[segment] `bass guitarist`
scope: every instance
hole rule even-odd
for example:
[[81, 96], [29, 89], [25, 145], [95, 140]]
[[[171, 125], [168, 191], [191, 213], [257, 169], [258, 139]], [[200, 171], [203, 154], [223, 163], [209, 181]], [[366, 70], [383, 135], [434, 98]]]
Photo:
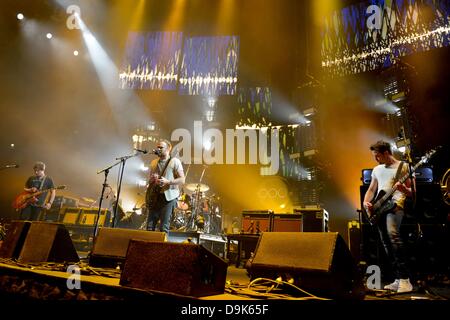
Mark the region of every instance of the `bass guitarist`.
[[148, 219], [147, 230], [154, 231], [160, 220], [159, 230], [167, 233], [169, 232], [171, 215], [177, 203], [180, 192], [179, 186], [185, 183], [185, 177], [182, 164], [178, 158], [170, 156], [172, 147], [170, 141], [162, 139], [157, 144], [157, 148], [153, 152], [158, 155], [158, 158], [153, 160], [150, 165], [149, 185], [146, 194], [146, 203], [148, 210]]
[[[375, 214], [379, 215], [377, 226], [386, 252], [395, 274], [395, 282], [385, 286], [384, 289], [394, 291], [398, 293], [408, 292], [412, 291], [413, 287], [409, 279], [409, 274], [405, 252], [404, 243], [401, 237], [400, 228], [404, 214], [404, 205], [407, 197], [412, 197], [411, 178], [406, 179], [404, 183], [397, 182], [403, 176], [408, 175], [409, 171], [408, 165], [394, 158], [390, 143], [383, 141], [379, 141], [369, 147], [375, 159], [379, 164], [373, 169], [371, 183], [365, 195], [363, 204], [366, 211], [370, 216]], [[386, 208], [384, 212], [374, 212], [374, 203], [373, 199], [377, 193], [389, 192], [391, 189], [395, 190], [392, 195], [391, 206], [383, 206]]]
[[53, 180], [45, 174], [46, 165], [42, 162], [38, 161], [33, 165], [34, 175], [29, 177], [26, 182], [24, 187], [25, 192], [33, 193], [37, 192], [41, 190], [49, 190], [48, 192], [44, 192], [40, 194], [35, 198], [29, 200], [32, 200], [27, 206], [20, 211], [20, 220], [26, 220], [35, 221], [39, 220], [40, 214], [43, 209], [50, 209], [55, 198], [55, 192]]

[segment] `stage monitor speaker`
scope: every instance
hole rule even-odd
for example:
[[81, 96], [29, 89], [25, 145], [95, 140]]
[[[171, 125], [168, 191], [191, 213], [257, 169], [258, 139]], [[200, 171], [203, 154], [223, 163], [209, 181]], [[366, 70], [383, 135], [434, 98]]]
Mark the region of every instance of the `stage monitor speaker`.
[[96, 267], [109, 267], [114, 268], [118, 265], [122, 265], [125, 259], [129, 242], [132, 239], [160, 242], [166, 241], [166, 234], [163, 232], [114, 228], [100, 228], [94, 243], [92, 252], [89, 261], [89, 265]]
[[13, 259], [17, 259], [21, 251], [29, 229], [31, 222], [29, 221], [11, 221], [11, 223], [6, 226], [6, 236], [3, 243], [0, 247], [0, 258]]
[[303, 215], [299, 214], [274, 213], [272, 219], [272, 226], [271, 230], [274, 232], [301, 232], [302, 230], [302, 216]]
[[270, 232], [261, 234], [249, 271], [251, 279], [262, 278], [276, 279], [281, 276], [284, 281], [293, 280], [295, 285], [312, 294], [323, 297], [335, 299], [362, 299], [364, 295], [362, 280], [358, 272], [356, 263], [344, 241], [338, 233], [292, 232]]
[[64, 225], [59, 223], [39, 222], [31, 222], [31, 224], [18, 259], [18, 261], [27, 263], [34, 262], [78, 262], [79, 258], [68, 232]]
[[191, 296], [195, 297], [218, 294], [222, 294], [224, 291], [227, 269], [227, 263], [219, 257], [200, 245], [185, 243], [171, 243], [167, 242], [163, 243], [131, 240], [129, 246], [125, 263], [121, 276], [120, 284], [128, 287], [173, 293], [185, 296]]
[[259, 234], [259, 233], [271, 231], [272, 219], [272, 211], [268, 210], [244, 210], [242, 213], [242, 232], [245, 233]]

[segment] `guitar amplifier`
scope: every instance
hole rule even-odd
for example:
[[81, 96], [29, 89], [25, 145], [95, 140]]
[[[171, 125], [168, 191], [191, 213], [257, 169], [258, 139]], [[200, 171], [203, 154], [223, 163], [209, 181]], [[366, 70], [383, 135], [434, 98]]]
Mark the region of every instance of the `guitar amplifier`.
[[302, 219], [302, 230], [300, 231], [307, 232], [328, 232], [328, 219], [329, 221], [328, 213], [323, 209], [318, 208], [312, 209], [300, 208], [302, 209], [294, 209], [294, 213], [302, 215], [301, 221]]
[[270, 231], [277, 232], [302, 232], [302, 214], [282, 213], [275, 213], [272, 217], [272, 230]]
[[[429, 184], [433, 182], [433, 169], [429, 167], [420, 167], [415, 170], [416, 183], [423, 184]], [[362, 172], [361, 180], [363, 185], [370, 185], [371, 181], [371, 179], [372, 169], [363, 169]]]
[[242, 232], [245, 233], [259, 234], [259, 233], [272, 231], [271, 229], [272, 221], [272, 217], [273, 211], [269, 210], [244, 210], [242, 213]]
[[[96, 223], [98, 215], [98, 208], [81, 208], [81, 211], [79, 219], [79, 224], [81, 225], [90, 226], [94, 226]], [[110, 211], [106, 209], [102, 209], [100, 213], [99, 221], [98, 225], [101, 226], [110, 226], [110, 223], [111, 215]]]
[[64, 212], [64, 216], [62, 220], [62, 223], [65, 224], [73, 225], [78, 224], [81, 208], [64, 208], [60, 210], [63, 210]]

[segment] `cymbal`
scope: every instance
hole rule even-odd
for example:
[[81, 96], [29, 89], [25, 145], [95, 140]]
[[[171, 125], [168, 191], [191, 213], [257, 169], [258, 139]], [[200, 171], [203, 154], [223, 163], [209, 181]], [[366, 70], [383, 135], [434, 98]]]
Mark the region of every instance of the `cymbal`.
[[183, 187], [192, 192], [200, 191], [201, 192], [205, 192], [209, 190], [209, 186], [205, 185], [207, 184], [197, 183], [189, 183], [191, 184], [187, 184]]

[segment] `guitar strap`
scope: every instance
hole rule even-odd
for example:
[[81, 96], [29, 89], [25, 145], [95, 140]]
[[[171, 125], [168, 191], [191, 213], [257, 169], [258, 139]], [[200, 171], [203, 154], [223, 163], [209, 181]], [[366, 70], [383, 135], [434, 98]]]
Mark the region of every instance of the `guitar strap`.
[[41, 191], [45, 182], [45, 181], [47, 177], [45, 175], [41, 182], [39, 189], [39, 191]]
[[400, 176], [402, 167], [403, 167], [404, 162], [402, 161], [401, 161], [398, 167], [395, 178], [394, 179], [394, 186], [395, 184], [395, 183], [399, 181]]
[[165, 166], [161, 175], [161, 177], [164, 177], [165, 174], [168, 166], [170, 162], [172, 159], [172, 157], [170, 157]]

